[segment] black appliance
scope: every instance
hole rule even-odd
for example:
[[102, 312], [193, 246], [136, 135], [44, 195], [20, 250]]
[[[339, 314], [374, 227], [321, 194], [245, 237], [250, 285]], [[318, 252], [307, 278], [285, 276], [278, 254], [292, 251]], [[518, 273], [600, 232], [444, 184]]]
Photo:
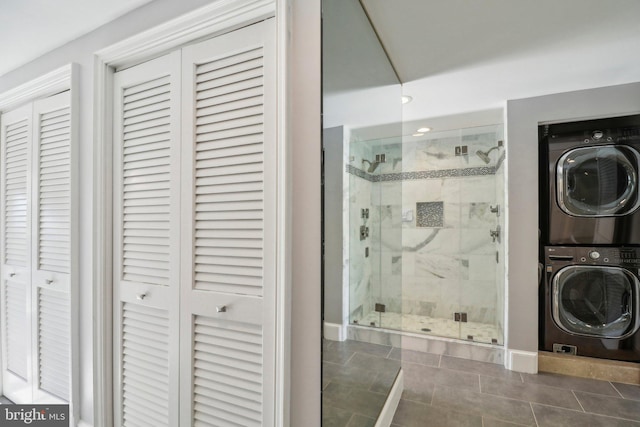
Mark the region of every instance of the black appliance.
[[540, 194], [541, 209], [540, 214], [541, 244], [546, 245], [640, 245], [640, 115], [610, 118], [539, 126], [541, 171]]
[[640, 248], [620, 247], [586, 247], [548, 246], [544, 249], [544, 267], [543, 300], [541, 350], [576, 354], [582, 356], [628, 361], [640, 361]]

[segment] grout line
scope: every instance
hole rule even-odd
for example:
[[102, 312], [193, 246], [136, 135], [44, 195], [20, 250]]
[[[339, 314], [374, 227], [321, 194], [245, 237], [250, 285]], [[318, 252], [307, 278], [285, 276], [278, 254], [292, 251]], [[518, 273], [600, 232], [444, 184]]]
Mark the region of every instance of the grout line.
[[353, 411], [351, 416], [345, 425], [346, 426], [348, 426], [355, 416], [357, 414], [354, 412]]
[[518, 373], [521, 381], [523, 384], [525, 383], [524, 378], [522, 374], [523, 373]]
[[431, 393], [430, 399], [428, 404], [429, 406], [433, 406], [433, 403], [436, 390], [437, 385], [435, 384], [434, 383], [433, 390]]
[[625, 399], [621, 392], [618, 390], [612, 382], [609, 382], [610, 384], [614, 389], [619, 394], [621, 398]]
[[390, 348], [387, 354], [384, 358], [387, 359], [389, 359], [389, 355], [390, 356], [392, 352], [394, 347], [392, 346], [390, 346]]
[[635, 419], [627, 418], [622, 418], [618, 416], [603, 414], [592, 412], [580, 412], [579, 410], [571, 409], [563, 407], [559, 407], [552, 405], [540, 403], [536, 404], [553, 408], [562, 409], [566, 411], [576, 412], [577, 413], [582, 414], [593, 417], [600, 417], [616, 419], [616, 420], [629, 421], [636, 423], [639, 422]]
[[496, 416], [492, 416], [491, 414], [487, 415], [488, 414], [483, 414], [482, 416], [483, 424], [484, 426], [484, 420], [485, 418], [489, 420], [504, 422], [509, 424], [510, 425], [527, 427], [531, 427], [531, 425], [529, 424], [522, 424], [517, 422], [506, 420], [503, 419]]
[[574, 397], [578, 402], [582, 410], [582, 412], [586, 413], [586, 412], [582, 404], [579, 399], [575, 393], [574, 389], [573, 391], [572, 389], [571, 391], [574, 396]]
[[[427, 407], [425, 406], [430, 406], [430, 403], [427, 403], [424, 401], [417, 400], [405, 397], [401, 397], [401, 401], [402, 400], [418, 404]], [[432, 395], [433, 397], [433, 394]]]
[[444, 355], [440, 354], [438, 359], [438, 363], [437, 368], [440, 368], [441, 366], [442, 356]]
[[531, 401], [529, 402], [530, 406], [534, 419], [536, 426], [540, 426], [539, 425], [535, 412], [533, 408], [533, 405]]
[[355, 356], [357, 352], [353, 352], [351, 356], [346, 360], [342, 366], [346, 366]]

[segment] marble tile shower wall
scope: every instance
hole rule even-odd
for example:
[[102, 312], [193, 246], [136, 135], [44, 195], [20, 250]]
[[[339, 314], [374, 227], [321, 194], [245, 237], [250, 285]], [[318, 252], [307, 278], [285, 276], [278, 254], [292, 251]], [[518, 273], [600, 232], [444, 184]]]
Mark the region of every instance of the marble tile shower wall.
[[[458, 131], [422, 141], [380, 145], [373, 150], [387, 154], [387, 162], [380, 165], [374, 176], [353, 170], [359, 159], [351, 163], [351, 174], [358, 174], [371, 183], [371, 224], [380, 224], [371, 230], [371, 258], [379, 263], [379, 275], [376, 270], [370, 277], [370, 294], [374, 300], [385, 304], [388, 311], [442, 318], [452, 318], [455, 311], [467, 312], [469, 321], [501, 325], [504, 302], [497, 275], [496, 251], [500, 251], [500, 245], [492, 242], [489, 233], [504, 216], [498, 217], [489, 209], [503, 198], [502, 184], [498, 183], [501, 172], [496, 172], [496, 160], [502, 153], [502, 148], [491, 153], [492, 162], [488, 165], [475, 155], [476, 150], [486, 151], [497, 145], [497, 140], [503, 138], [495, 126], [470, 132]], [[455, 157], [454, 146], [467, 145], [469, 155]], [[499, 255], [499, 262], [505, 256], [503, 251]]]

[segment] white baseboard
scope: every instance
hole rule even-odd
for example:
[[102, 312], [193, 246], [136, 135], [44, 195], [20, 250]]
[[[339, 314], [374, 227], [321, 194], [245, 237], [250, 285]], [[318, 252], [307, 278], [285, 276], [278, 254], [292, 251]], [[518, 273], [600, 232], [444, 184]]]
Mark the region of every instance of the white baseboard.
[[340, 324], [331, 323], [327, 322], [324, 322], [324, 338], [328, 340], [335, 341], [345, 341], [347, 338], [346, 327]]
[[377, 421], [376, 422], [375, 427], [390, 427], [402, 394], [404, 387], [403, 371], [401, 368], [383, 407]]
[[525, 373], [536, 374], [538, 371], [538, 353], [518, 350], [513, 350], [507, 349], [507, 361], [506, 368], [513, 371]]

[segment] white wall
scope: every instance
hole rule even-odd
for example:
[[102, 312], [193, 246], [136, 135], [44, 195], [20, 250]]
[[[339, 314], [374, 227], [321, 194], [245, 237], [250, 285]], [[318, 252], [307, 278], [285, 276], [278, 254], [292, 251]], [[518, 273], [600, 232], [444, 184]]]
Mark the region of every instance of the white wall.
[[529, 352], [537, 352], [538, 332], [538, 292], [537, 273], [538, 251], [538, 143], [537, 127], [540, 123], [621, 115], [640, 112], [640, 82], [622, 85], [576, 91], [523, 99], [507, 101], [507, 144], [508, 222], [508, 316], [505, 323], [508, 329], [508, 349]]
[[292, 70], [291, 81], [291, 145], [292, 215], [292, 287], [291, 300], [292, 304], [291, 345], [291, 427], [319, 427], [321, 423], [321, 379], [320, 375], [321, 357], [321, 284], [320, 280], [321, 262], [321, 181], [320, 151], [321, 147], [321, 0], [293, 0], [293, 27], [291, 60]]

